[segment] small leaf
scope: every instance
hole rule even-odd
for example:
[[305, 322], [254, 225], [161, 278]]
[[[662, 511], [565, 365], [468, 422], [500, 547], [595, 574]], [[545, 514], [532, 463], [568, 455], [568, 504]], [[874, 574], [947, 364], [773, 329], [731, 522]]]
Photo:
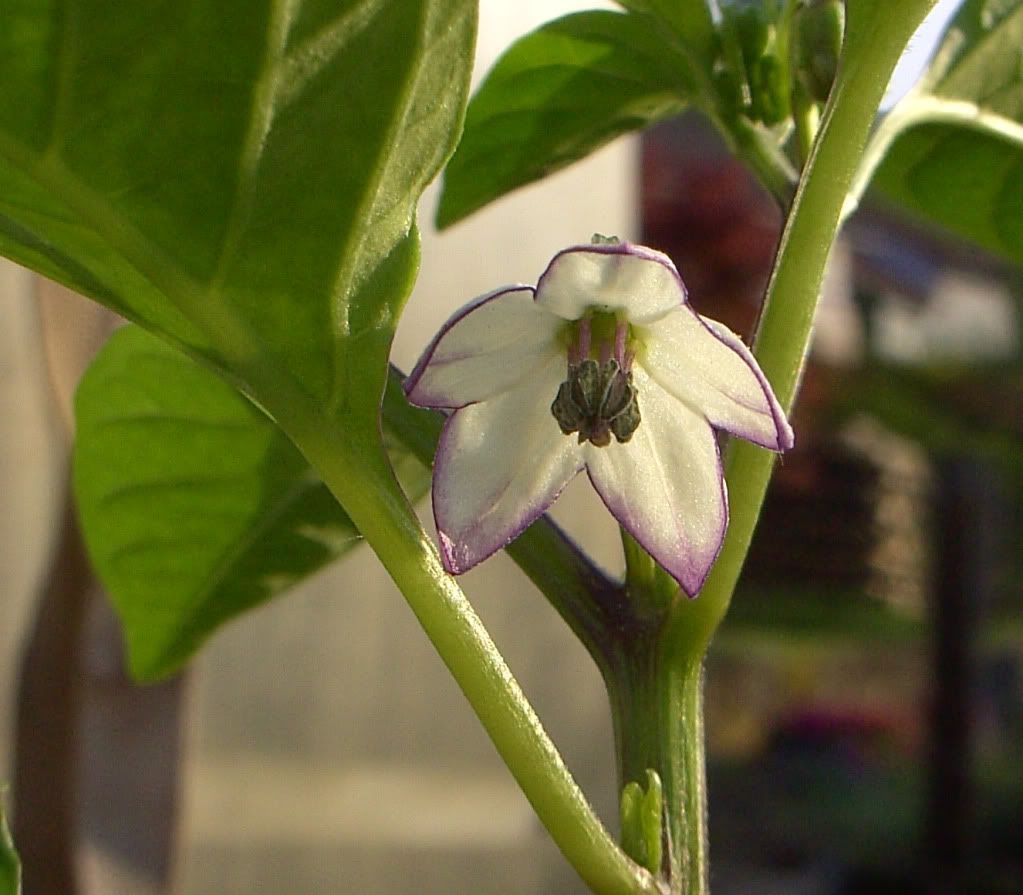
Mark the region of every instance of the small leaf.
[[661, 785], [661, 778], [655, 770], [647, 767], [647, 787], [646, 792], [634, 779], [627, 783], [622, 791], [621, 808], [622, 836], [622, 848], [629, 857], [641, 866], [645, 867], [656, 876], [660, 874], [663, 851], [662, 839], [664, 835], [664, 797]]
[[881, 162], [872, 181], [885, 195], [915, 213], [1013, 261], [1023, 261], [1023, 2], [1019, 0], [968, 0], [949, 26], [930, 70], [918, 90], [910, 93], [891, 113], [874, 138], [868, 157]]
[[[75, 400], [78, 429], [74, 458], [74, 480], [84, 531], [97, 571], [108, 590], [124, 625], [132, 672], [142, 679], [160, 678], [176, 670], [218, 626], [246, 610], [268, 600], [345, 553], [359, 542], [359, 533], [299, 453], [267, 417], [213, 373], [137, 327], [118, 330], [86, 373]], [[392, 448], [391, 455], [413, 500], [428, 490], [429, 472], [402, 449]]]
[[643, 800], [644, 793], [640, 784], [635, 781], [630, 781], [623, 789], [620, 801], [621, 842], [623, 850], [635, 861], [642, 866], [647, 866], [646, 841], [642, 828]]
[[623, 788], [620, 805], [623, 850], [635, 861], [655, 875], [660, 874], [663, 854], [662, 838], [663, 834], [663, 795], [660, 777], [653, 769], [647, 769], [647, 787], [645, 791], [638, 782], [632, 781]]
[[21, 867], [7, 823], [3, 802], [4, 788], [0, 788], [0, 895], [21, 895]]
[[641, 824], [646, 847], [647, 862], [646, 868], [655, 874], [659, 872], [662, 861], [663, 815], [664, 811], [662, 785], [659, 775], [652, 769], [647, 769], [647, 789], [643, 797], [641, 807]]
[[444, 188], [438, 212], [438, 226], [449, 226], [509, 191], [539, 179], [582, 158], [618, 136], [679, 113], [686, 106], [689, 93], [688, 64], [660, 25], [645, 16], [591, 10], [560, 18], [519, 40], [500, 58], [468, 106], [464, 136], [445, 173]]

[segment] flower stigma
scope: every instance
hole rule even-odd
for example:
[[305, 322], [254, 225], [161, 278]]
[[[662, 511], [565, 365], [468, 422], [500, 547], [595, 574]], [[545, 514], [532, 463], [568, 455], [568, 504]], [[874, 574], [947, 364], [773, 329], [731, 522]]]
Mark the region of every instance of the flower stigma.
[[578, 443], [589, 442], [598, 447], [609, 446], [612, 435], [620, 443], [628, 442], [640, 424], [641, 418], [631, 367], [634, 355], [628, 324], [614, 313], [603, 311], [591, 311], [573, 324], [575, 338], [568, 346], [567, 378], [560, 385], [550, 411], [565, 436], [578, 433]]

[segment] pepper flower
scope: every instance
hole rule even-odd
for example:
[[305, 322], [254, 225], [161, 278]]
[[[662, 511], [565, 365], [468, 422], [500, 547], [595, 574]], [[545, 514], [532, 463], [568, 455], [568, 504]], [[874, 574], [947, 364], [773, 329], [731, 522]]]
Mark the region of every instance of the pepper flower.
[[742, 340], [723, 325], [700, 316], [688, 305], [685, 287], [671, 259], [652, 248], [596, 239], [594, 244], [571, 247], [557, 254], [534, 287], [516, 284], [485, 294], [455, 313], [429, 345], [404, 385], [409, 400], [416, 405], [453, 411], [447, 419], [435, 455], [433, 506], [445, 568], [456, 575], [468, 570], [514, 539], [552, 504], [564, 487], [583, 469], [615, 520], [693, 597], [699, 592], [723, 543], [729, 513], [717, 429], [778, 452], [793, 446], [793, 432], [766, 378]]

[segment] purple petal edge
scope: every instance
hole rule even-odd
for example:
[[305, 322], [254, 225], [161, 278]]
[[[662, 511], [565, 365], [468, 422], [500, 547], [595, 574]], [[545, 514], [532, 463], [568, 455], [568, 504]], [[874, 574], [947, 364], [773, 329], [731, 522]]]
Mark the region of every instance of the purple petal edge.
[[720, 529], [716, 537], [716, 546], [708, 562], [694, 562], [691, 555], [671, 556], [660, 556], [656, 550], [650, 547], [645, 536], [645, 529], [622, 507], [617, 507], [613, 495], [604, 493], [587, 466], [587, 474], [594, 489], [611, 514], [629, 533], [677, 582], [690, 599], [695, 599], [705, 583], [722, 549], [729, 521], [729, 506], [727, 496], [727, 488], [720, 448], [715, 438], [715, 449], [720, 487], [721, 503], [723, 511]]
[[726, 429], [730, 433], [767, 449], [780, 452], [791, 449], [794, 445], [794, 432], [764, 373], [750, 350], [741, 339], [729, 330], [716, 327], [713, 320], [709, 322], [697, 314], [698, 321], [711, 335], [740, 355], [756, 376], [768, 404], [776, 430], [776, 443], [763, 443], [755, 434]]
[[544, 281], [554, 264], [564, 255], [574, 253], [589, 253], [605, 255], [628, 255], [659, 263], [671, 272], [678, 284], [681, 297], [680, 304], [688, 305], [688, 294], [687, 289], [673, 261], [665, 254], [649, 247], [627, 242], [606, 244], [582, 244], [566, 248], [558, 252], [551, 260], [537, 281], [534, 295], [539, 294]]
[[427, 395], [416, 395], [416, 390], [441, 341], [454, 326], [471, 313], [480, 307], [508, 293], [523, 291], [536, 292], [533, 287], [523, 284], [514, 284], [496, 289], [477, 297], [454, 312], [445, 322], [423, 352], [410, 374], [406, 377], [403, 387], [407, 399], [417, 406], [438, 409], [458, 409], [450, 405], [436, 402]]
[[467, 562], [462, 562], [458, 555], [460, 545], [442, 527], [438, 514], [437, 470], [449, 462], [456, 451], [450, 440], [449, 431], [457, 414], [457, 410], [445, 421], [436, 449], [434, 463], [434, 486], [431, 492], [431, 503], [439, 540], [442, 563], [445, 569], [453, 575], [463, 574], [496, 553], [514, 540], [552, 505], [571, 481], [586, 466], [581, 458], [575, 470], [562, 486], [548, 499], [544, 498], [522, 508], [509, 533], [500, 535], [492, 542], [472, 551], [472, 555]]

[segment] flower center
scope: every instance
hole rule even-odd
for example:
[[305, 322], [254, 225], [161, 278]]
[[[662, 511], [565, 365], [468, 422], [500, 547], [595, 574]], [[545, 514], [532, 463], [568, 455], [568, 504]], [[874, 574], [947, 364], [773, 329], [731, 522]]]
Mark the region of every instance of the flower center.
[[551, 407], [552, 414], [565, 435], [577, 433], [580, 444], [588, 440], [597, 447], [610, 445], [612, 434], [619, 443], [627, 442], [640, 424], [641, 418], [631, 369], [634, 353], [630, 344], [628, 324], [611, 313], [595, 311], [574, 323], [574, 339], [568, 347], [567, 378], [560, 386]]

